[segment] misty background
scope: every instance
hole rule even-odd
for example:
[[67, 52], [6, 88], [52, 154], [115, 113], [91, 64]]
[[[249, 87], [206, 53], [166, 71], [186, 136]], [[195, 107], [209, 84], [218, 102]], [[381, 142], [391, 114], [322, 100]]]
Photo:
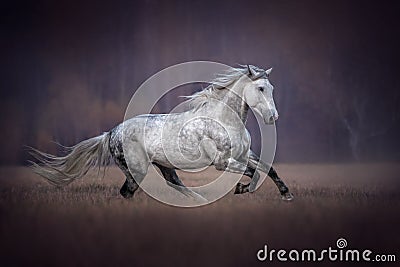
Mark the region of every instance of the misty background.
[[[277, 125], [278, 141], [276, 158], [277, 162], [396, 161], [400, 159], [399, 143], [400, 93], [399, 87], [400, 41], [399, 4], [395, 2], [338, 1], [145, 1], [5, 1], [1, 7], [1, 73], [0, 86], [1, 164], [24, 164], [29, 157], [22, 146], [30, 145], [52, 153], [58, 153], [54, 140], [67, 146], [109, 130], [123, 120], [125, 109], [136, 88], [150, 76], [170, 65], [195, 60], [215, 61], [234, 66], [238, 64], [251, 64], [264, 68], [274, 67], [270, 79], [275, 87], [275, 100], [280, 116]], [[181, 100], [179, 89], [164, 97], [153, 111], [168, 112]], [[189, 93], [200, 90], [201, 86], [191, 86], [181, 90]], [[255, 124], [250, 120], [248, 127], [253, 133]]]

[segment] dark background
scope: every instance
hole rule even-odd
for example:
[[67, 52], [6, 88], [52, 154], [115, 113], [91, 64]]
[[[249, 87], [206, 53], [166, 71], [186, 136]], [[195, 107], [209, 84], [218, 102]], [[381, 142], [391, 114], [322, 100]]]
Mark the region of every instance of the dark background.
[[[173, 64], [194, 60], [216, 61], [231, 65], [239, 64], [253, 64], [264, 68], [275, 67], [270, 79], [275, 86], [275, 98], [280, 117], [277, 124], [278, 134], [277, 162], [396, 161], [400, 159], [398, 146], [400, 107], [399, 73], [400, 51], [399, 3], [392, 1], [150, 1], [111, 1], [107, 3], [99, 1], [3, 1], [1, 8], [1, 38], [0, 117], [2, 148], [0, 159], [1, 164], [21, 164], [28, 158], [22, 145], [35, 146], [50, 152], [57, 152], [53, 140], [69, 145], [108, 130], [122, 121], [125, 109], [134, 91], [143, 81], [158, 71]], [[159, 103], [157, 110], [161, 112], [170, 110], [176, 102], [175, 98]]]
[[[399, 4], [394, 1], [159, 1], [1, 1], [0, 10], [0, 76], [0, 202], [0, 266], [191, 266], [281, 266], [280, 261], [258, 263], [255, 254], [265, 244], [274, 249], [325, 249], [341, 237], [346, 238], [350, 248], [368, 249], [381, 254], [396, 254], [397, 262], [374, 264], [381, 266], [395, 266], [399, 259], [400, 152], [399, 148], [400, 88], [399, 74], [400, 52]], [[124, 110], [137, 87], [150, 76], [166, 67], [191, 60], [208, 60], [230, 64], [253, 64], [264, 68], [275, 67], [270, 79], [275, 86], [275, 98], [280, 117], [277, 123], [278, 143], [275, 168], [295, 196], [292, 203], [283, 202], [275, 185], [269, 178], [255, 194], [234, 195], [232, 191], [220, 200], [200, 208], [186, 209], [167, 206], [155, 201], [140, 189], [131, 200], [123, 199], [118, 192], [125, 178], [119, 169], [111, 167], [102, 179], [96, 170], [83, 179], [63, 188], [52, 187], [27, 168], [13, 165], [25, 164], [28, 156], [22, 145], [31, 145], [52, 153], [58, 152], [53, 140], [70, 145], [108, 130], [123, 120]], [[171, 92], [155, 107], [154, 112], [167, 112], [177, 103], [179, 92]], [[364, 262], [356, 263], [323, 261], [323, 266], [365, 266]], [[190, 94], [196, 88], [190, 87], [183, 90]], [[254, 134], [256, 125], [250, 124], [249, 128]], [[178, 172], [183, 180], [192, 178]], [[314, 266], [309, 261], [302, 266]]]

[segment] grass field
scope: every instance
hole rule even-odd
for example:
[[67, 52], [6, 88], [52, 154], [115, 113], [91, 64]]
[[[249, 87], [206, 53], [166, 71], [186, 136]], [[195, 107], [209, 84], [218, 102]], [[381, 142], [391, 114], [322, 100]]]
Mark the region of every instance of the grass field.
[[[104, 177], [97, 178], [93, 173], [66, 187], [59, 189], [51, 186], [24, 167], [0, 167], [0, 266], [7, 266], [230, 266], [271, 265], [276, 262], [257, 262], [256, 252], [265, 245], [277, 249], [326, 248], [330, 246], [334, 247], [338, 238], [342, 237], [347, 240], [349, 248], [367, 248], [376, 253], [396, 254], [398, 265], [400, 241], [400, 190], [399, 164], [347, 164], [329, 165], [284, 164], [276, 166], [278, 173], [288, 185], [295, 196], [295, 200], [289, 203], [282, 201], [273, 183], [267, 179], [259, 190], [252, 194], [236, 195], [232, 192], [217, 202], [199, 208], [176, 208], [157, 202], [139, 189], [133, 199], [126, 200], [119, 196], [119, 190], [124, 180], [122, 173], [115, 168], [110, 168]], [[197, 174], [192, 183], [203, 183], [207, 178]], [[376, 266], [396, 266], [396, 263], [381, 263]], [[343, 266], [353, 266], [355, 263], [342, 263]], [[304, 263], [306, 267], [314, 263]]]

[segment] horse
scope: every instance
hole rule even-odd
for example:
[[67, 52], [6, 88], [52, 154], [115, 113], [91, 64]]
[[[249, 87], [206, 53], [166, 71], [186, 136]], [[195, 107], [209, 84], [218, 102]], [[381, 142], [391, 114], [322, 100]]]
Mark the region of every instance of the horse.
[[273, 68], [267, 70], [251, 65], [240, 65], [219, 75], [204, 89], [188, 97], [189, 110], [180, 113], [164, 114], [144, 114], [126, 120], [109, 131], [68, 148], [66, 156], [56, 156], [31, 148], [30, 152], [39, 162], [31, 162], [33, 171], [46, 179], [52, 184], [59, 186], [66, 185], [84, 176], [91, 167], [108, 165], [112, 159], [127, 177], [119, 192], [125, 198], [132, 198], [146, 174], [151, 163], [157, 167], [168, 184], [184, 194], [193, 196], [194, 192], [185, 186], [176, 173], [176, 169], [198, 169], [213, 165], [216, 170], [240, 174], [250, 177], [250, 182], [246, 184], [238, 182], [234, 194], [251, 193], [255, 191], [260, 175], [259, 171], [266, 173], [276, 185], [283, 200], [291, 201], [294, 197], [271, 164], [264, 163], [257, 154], [250, 149], [251, 137], [245, 126], [248, 112], [250, 108], [261, 116], [265, 124], [274, 124], [279, 117], [273, 98], [273, 86], [268, 79]]

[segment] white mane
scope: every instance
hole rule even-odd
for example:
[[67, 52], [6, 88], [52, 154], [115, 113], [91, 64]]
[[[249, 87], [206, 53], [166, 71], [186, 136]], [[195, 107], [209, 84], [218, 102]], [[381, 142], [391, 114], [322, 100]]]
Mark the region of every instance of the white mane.
[[[203, 106], [208, 103], [212, 99], [220, 99], [224, 94], [230, 85], [231, 85], [244, 75], [249, 75], [249, 70], [247, 65], [241, 65], [237, 68], [232, 68], [222, 74], [217, 74], [217, 76], [214, 80], [210, 81], [210, 85], [201, 91], [197, 92], [192, 95], [183, 97], [190, 99], [186, 101], [189, 103], [189, 107], [193, 109], [197, 109]], [[263, 77], [266, 71], [256, 66], [250, 65], [253, 70], [260, 74], [253, 78], [253, 80]]]

